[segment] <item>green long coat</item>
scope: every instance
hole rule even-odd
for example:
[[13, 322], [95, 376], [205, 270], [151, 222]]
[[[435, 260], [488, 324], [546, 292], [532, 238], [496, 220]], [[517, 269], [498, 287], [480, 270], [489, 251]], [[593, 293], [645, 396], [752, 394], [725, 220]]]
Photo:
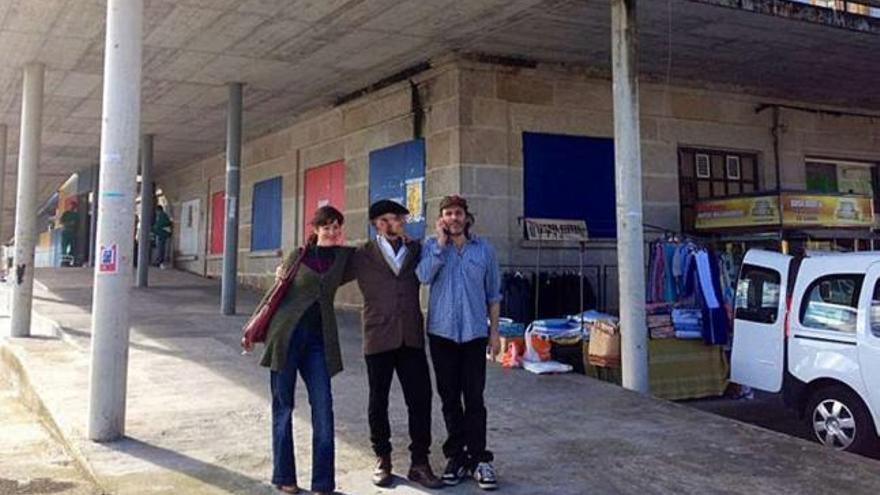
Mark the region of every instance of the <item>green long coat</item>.
[[[332, 376], [343, 370], [334, 305], [335, 294], [339, 286], [349, 281], [345, 277], [346, 265], [355, 248], [337, 247], [334, 251], [334, 263], [327, 272], [320, 274], [303, 264], [296, 275], [277, 311], [270, 322], [266, 340], [266, 347], [260, 364], [276, 372], [281, 370], [285, 365], [291, 337], [299, 321], [307, 309], [317, 301], [320, 305], [325, 355], [328, 373]], [[284, 261], [285, 269], [294, 262], [299, 250], [294, 250]]]

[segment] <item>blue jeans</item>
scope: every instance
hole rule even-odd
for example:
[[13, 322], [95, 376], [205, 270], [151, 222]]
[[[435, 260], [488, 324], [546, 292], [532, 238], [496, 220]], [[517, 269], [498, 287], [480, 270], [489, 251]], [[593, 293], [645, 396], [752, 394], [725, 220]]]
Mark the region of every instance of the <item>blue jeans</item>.
[[292, 336], [285, 367], [279, 372], [270, 372], [272, 399], [274, 465], [272, 483], [276, 485], [295, 485], [296, 481], [292, 419], [294, 407], [294, 395], [297, 372], [301, 375], [307, 388], [312, 417], [313, 440], [312, 451], [312, 491], [331, 492], [335, 490], [335, 467], [334, 422], [330, 378], [326, 365], [322, 330], [298, 326]]
[[155, 263], [157, 266], [165, 262], [166, 247], [167, 239], [161, 236], [156, 236], [157, 253], [157, 257]]

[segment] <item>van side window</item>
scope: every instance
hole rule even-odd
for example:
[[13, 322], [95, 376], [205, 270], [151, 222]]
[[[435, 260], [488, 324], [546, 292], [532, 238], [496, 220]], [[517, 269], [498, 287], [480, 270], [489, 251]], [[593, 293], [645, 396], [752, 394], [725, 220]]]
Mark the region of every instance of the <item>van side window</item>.
[[880, 337], [880, 281], [879, 279], [875, 286], [871, 301], [870, 316], [870, 328], [875, 337]]
[[738, 279], [735, 306], [735, 319], [771, 324], [776, 322], [780, 301], [780, 273], [771, 269], [746, 264], [742, 266], [740, 279]]
[[822, 277], [812, 282], [806, 292], [800, 310], [800, 316], [801, 324], [809, 328], [854, 334], [856, 330], [858, 299], [864, 278], [864, 274], [841, 274]]

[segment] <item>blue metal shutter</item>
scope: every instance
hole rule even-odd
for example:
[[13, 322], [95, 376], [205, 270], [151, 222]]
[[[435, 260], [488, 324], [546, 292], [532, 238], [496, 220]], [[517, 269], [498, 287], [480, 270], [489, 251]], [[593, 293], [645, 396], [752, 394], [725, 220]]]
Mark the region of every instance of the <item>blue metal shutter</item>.
[[523, 136], [525, 216], [531, 218], [586, 219], [589, 235], [593, 238], [616, 238], [614, 139], [524, 132]]
[[278, 249], [281, 247], [282, 207], [282, 178], [278, 177], [254, 183], [252, 207], [251, 251]]

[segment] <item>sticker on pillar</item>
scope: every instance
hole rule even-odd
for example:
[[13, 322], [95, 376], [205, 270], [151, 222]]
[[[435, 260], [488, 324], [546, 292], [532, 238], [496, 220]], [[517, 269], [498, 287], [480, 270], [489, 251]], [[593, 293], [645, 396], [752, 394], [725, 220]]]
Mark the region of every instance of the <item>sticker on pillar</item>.
[[228, 219], [233, 220], [237, 212], [236, 210], [237, 198], [233, 196], [226, 196], [226, 210]]
[[424, 177], [406, 180], [406, 207], [410, 213], [408, 221], [410, 223], [419, 222], [424, 220], [424, 202], [423, 198], [424, 182]]
[[321, 208], [330, 204], [330, 200], [328, 199], [322, 199], [317, 202], [317, 207], [320, 208]]
[[99, 261], [98, 272], [106, 274], [114, 274], [118, 272], [118, 253], [117, 244], [112, 244], [109, 246], [100, 246], [99, 255]]

